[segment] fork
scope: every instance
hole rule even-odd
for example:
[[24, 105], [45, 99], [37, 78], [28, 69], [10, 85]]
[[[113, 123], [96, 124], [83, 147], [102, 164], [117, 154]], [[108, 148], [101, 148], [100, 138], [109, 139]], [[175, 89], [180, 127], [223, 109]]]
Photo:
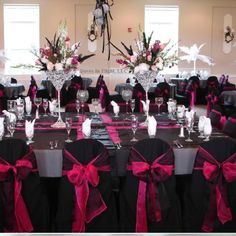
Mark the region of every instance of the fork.
[[181, 145], [176, 141], [178, 140], [174, 140], [173, 143], [178, 147], [176, 148], [181, 148]]

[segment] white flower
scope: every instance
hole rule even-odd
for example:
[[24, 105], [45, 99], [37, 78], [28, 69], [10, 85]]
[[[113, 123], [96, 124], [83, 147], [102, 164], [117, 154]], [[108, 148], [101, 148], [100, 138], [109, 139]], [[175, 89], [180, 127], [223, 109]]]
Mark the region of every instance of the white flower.
[[46, 63], [48, 63], [48, 59], [44, 57], [42, 58], [41, 59], [42, 63], [48, 64]]
[[149, 70], [150, 68], [150, 66], [148, 64], [144, 63], [140, 63], [139, 65], [134, 68], [134, 73], [139, 73], [137, 72], [141, 73]]
[[66, 65], [71, 65], [72, 59], [73, 58], [67, 58], [66, 63]]
[[63, 70], [63, 64], [61, 63], [56, 63], [55, 65], [55, 69], [56, 71]]
[[103, 16], [102, 11], [100, 8], [95, 9], [93, 12], [93, 16], [94, 14], [95, 18], [99, 18]]
[[130, 60], [133, 64], [134, 63], [137, 61], [137, 55], [132, 55], [130, 56]]

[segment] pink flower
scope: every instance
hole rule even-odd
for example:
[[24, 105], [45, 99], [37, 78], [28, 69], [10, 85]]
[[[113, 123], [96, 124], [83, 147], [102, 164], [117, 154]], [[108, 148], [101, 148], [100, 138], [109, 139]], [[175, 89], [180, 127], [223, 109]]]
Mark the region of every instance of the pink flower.
[[71, 64], [74, 65], [78, 64], [78, 61], [77, 57], [74, 56], [71, 61]]
[[127, 65], [128, 64], [125, 60], [121, 59], [117, 59], [116, 62], [121, 65]]

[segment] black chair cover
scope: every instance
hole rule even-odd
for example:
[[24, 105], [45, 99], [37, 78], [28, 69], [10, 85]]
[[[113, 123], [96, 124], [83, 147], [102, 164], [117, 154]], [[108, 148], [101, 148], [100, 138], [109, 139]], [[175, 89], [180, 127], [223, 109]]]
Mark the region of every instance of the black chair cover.
[[[174, 171], [174, 159], [173, 152], [169, 145], [164, 141], [159, 139], [148, 139], [140, 141], [133, 146], [129, 159], [129, 165], [126, 177], [121, 185], [120, 196], [120, 226], [121, 232], [136, 232], [134, 231], [143, 232], [176, 232], [181, 231], [181, 221], [180, 204], [176, 192], [176, 187]], [[138, 164], [138, 168], [142, 173], [134, 175], [132, 169], [132, 164]], [[142, 184], [146, 184], [146, 188], [140, 189]], [[146, 210], [139, 211], [143, 205], [144, 209], [146, 204]], [[144, 202], [140, 203], [140, 199], [142, 198], [142, 194], [144, 194], [143, 198]], [[159, 215], [162, 218], [158, 220], [154, 217]], [[147, 220], [147, 225], [145, 225], [145, 217]], [[160, 211], [156, 211], [158, 207]], [[143, 167], [145, 170], [141, 171]], [[144, 192], [146, 189], [146, 196]]]
[[[208, 232], [235, 232], [236, 228], [236, 180], [235, 172], [231, 169], [235, 170], [236, 154], [236, 144], [235, 140], [228, 138], [216, 138], [200, 145], [195, 160], [191, 183], [188, 190], [186, 191], [184, 201], [184, 216], [183, 220], [184, 224], [184, 228], [186, 232], [199, 232], [203, 231]], [[230, 220], [230, 211], [232, 215], [232, 220]], [[234, 180], [229, 181], [233, 176]]]
[[224, 133], [234, 138], [236, 138], [236, 114], [233, 114], [229, 117], [228, 118], [225, 124], [224, 123], [223, 132]]
[[[35, 156], [31, 148], [26, 145], [25, 141], [17, 139], [7, 139], [0, 142], [0, 230], [7, 232], [48, 232], [49, 228], [49, 211], [47, 198], [41, 184], [37, 169], [37, 165]], [[18, 198], [17, 204], [14, 190], [16, 190], [17, 183], [21, 183], [21, 190], [20, 192], [26, 207], [26, 211], [23, 210], [20, 200], [20, 195]], [[26, 216], [22, 213], [28, 214], [32, 227], [27, 222], [23, 216]], [[26, 162], [33, 166], [31, 171], [25, 165]], [[4, 174], [4, 171], [10, 164], [11, 168]], [[21, 222], [18, 225], [16, 218], [17, 219]], [[21, 205], [20, 208], [15, 205]], [[16, 171], [16, 176], [13, 172]]]
[[[56, 230], [59, 232], [76, 232], [80, 231], [91, 232], [117, 232], [117, 213], [115, 199], [112, 190], [112, 181], [110, 171], [101, 171], [99, 168], [110, 165], [107, 152], [103, 144], [95, 140], [89, 139], [84, 139], [82, 140], [78, 140], [72, 143], [66, 145], [63, 151], [63, 174], [66, 170], [68, 174], [63, 176], [59, 187], [58, 202], [58, 210], [56, 218]], [[83, 224], [85, 223], [85, 228], [76, 228], [74, 221], [76, 218], [76, 196], [83, 198], [85, 193], [79, 195], [77, 190], [75, 193], [76, 186], [80, 187], [80, 184], [74, 185], [70, 182], [68, 173], [76, 168], [80, 168], [81, 165], [87, 168], [86, 170], [82, 168], [85, 173], [77, 179], [84, 181], [83, 177], [87, 174], [88, 179], [91, 175], [87, 172], [90, 162], [93, 162], [93, 166], [98, 169], [99, 180], [97, 187], [93, 187], [90, 182], [88, 183], [90, 196], [87, 203], [85, 216], [88, 220], [88, 214], [94, 211], [93, 207], [99, 204], [101, 202], [97, 198], [97, 193], [100, 193], [103, 200], [107, 207], [107, 209], [103, 211], [90, 221], [86, 223], [82, 219], [77, 223]], [[75, 164], [75, 162], [79, 162], [79, 164]], [[85, 182], [81, 182], [82, 186]]]

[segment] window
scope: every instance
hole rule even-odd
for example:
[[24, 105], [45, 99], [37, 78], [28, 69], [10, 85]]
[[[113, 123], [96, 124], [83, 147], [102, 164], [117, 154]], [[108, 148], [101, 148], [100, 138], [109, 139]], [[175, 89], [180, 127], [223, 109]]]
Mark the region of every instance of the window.
[[[170, 45], [175, 44], [173, 51], [178, 50], [178, 39], [179, 17], [179, 8], [176, 6], [168, 6], [148, 5], [150, 6], [145, 6], [145, 31], [149, 36], [153, 31], [153, 35], [152, 40], [159, 39], [161, 42], [165, 43], [171, 40]], [[172, 68], [167, 68], [162, 72], [165, 73], [177, 73], [178, 69], [178, 67], [176, 66]]]
[[4, 4], [4, 48], [6, 56], [9, 59], [6, 63], [5, 68], [5, 73], [9, 74], [16, 73], [15, 69], [13, 69], [10, 67], [20, 64], [31, 64], [34, 60], [34, 55], [30, 52], [34, 47], [37, 51], [39, 48], [39, 5], [22, 5]]

